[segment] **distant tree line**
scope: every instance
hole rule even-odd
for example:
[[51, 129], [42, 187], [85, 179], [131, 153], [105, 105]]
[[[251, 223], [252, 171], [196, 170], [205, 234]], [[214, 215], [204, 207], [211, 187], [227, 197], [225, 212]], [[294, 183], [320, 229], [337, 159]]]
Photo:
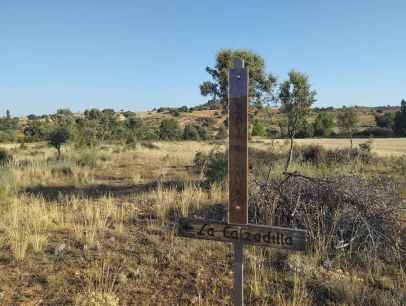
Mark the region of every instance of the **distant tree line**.
[[101, 110], [93, 108], [94, 109], [85, 110], [83, 114], [75, 114], [68, 109], [60, 109], [54, 114], [46, 116], [39, 116], [31, 115], [27, 117], [27, 121], [21, 126], [18, 118], [12, 118], [7, 111], [7, 117], [0, 117], [0, 142], [13, 142], [18, 141], [24, 143], [46, 141], [58, 151], [59, 157], [62, 144], [69, 142], [78, 147], [91, 147], [101, 143], [110, 142], [120, 143], [130, 145], [136, 144], [139, 141], [151, 141], [162, 140], [166, 141], [181, 140], [207, 140], [215, 137], [218, 133], [223, 139], [228, 134], [222, 129], [209, 131], [208, 124], [205, 120], [201, 120], [200, 124], [196, 123], [191, 123], [187, 124], [182, 128], [176, 118], [165, 118], [157, 125], [146, 124], [146, 120], [132, 112], [123, 112], [117, 113], [111, 109], [107, 109]]

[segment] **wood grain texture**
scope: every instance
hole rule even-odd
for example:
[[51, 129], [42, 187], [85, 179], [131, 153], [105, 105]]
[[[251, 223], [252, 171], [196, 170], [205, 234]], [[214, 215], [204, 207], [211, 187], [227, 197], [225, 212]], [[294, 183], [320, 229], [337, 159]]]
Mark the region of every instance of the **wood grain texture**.
[[236, 62], [235, 66], [239, 68], [234, 68], [229, 71], [229, 200], [228, 219], [229, 223], [238, 224], [248, 224], [248, 184], [247, 180], [248, 174], [248, 80], [248, 69], [244, 68], [243, 62]]
[[239, 242], [259, 246], [273, 247], [274, 248], [301, 251], [305, 250], [307, 233], [305, 230], [272, 226], [254, 225], [249, 224], [243, 225], [230, 224], [203, 220], [196, 220], [184, 218], [185, 219], [181, 219], [177, 227], [176, 235], [182, 237], [197, 239], [212, 240], [226, 242]]

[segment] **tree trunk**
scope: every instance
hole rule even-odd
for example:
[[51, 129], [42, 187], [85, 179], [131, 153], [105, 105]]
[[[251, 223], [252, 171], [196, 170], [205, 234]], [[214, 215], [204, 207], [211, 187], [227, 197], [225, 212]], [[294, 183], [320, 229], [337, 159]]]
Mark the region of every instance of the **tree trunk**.
[[293, 145], [294, 137], [292, 134], [290, 137], [290, 148], [289, 152], [288, 157], [285, 168], [285, 171], [288, 171], [289, 166], [291, 162], [293, 155]]
[[57, 160], [60, 160], [61, 156], [61, 148], [59, 147], [57, 147]]

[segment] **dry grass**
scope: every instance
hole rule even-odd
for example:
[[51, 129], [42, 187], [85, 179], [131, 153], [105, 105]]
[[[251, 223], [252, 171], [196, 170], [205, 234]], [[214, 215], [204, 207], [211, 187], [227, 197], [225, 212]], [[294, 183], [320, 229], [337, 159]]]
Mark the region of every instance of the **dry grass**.
[[[372, 142], [372, 151], [380, 156], [402, 156], [406, 155], [406, 138], [375, 138]], [[317, 144], [322, 146], [328, 149], [345, 148], [349, 147], [350, 143], [348, 139], [342, 139], [325, 138], [321, 139], [296, 139], [295, 144], [302, 145]], [[262, 143], [252, 145], [262, 148], [267, 147], [269, 148], [270, 144], [270, 140], [260, 140]], [[354, 146], [357, 146], [362, 143], [365, 143], [369, 139], [353, 139]], [[275, 140], [276, 144], [280, 146], [285, 144], [286, 140]]]
[[[200, 142], [174, 143], [157, 143], [158, 149], [151, 149], [140, 146], [133, 148], [111, 145], [105, 145], [94, 150], [77, 151], [70, 147], [65, 148], [63, 161], [54, 161], [54, 150], [40, 144], [30, 145], [25, 149], [13, 148], [16, 162], [8, 168], [0, 168], [0, 266], [3, 272], [0, 276], [0, 305], [42, 304], [54, 305], [230, 305], [232, 285], [230, 246], [219, 243], [181, 239], [174, 236], [173, 229], [169, 227], [174, 217], [185, 216], [210, 210], [216, 204], [224, 204], [227, 200], [227, 192], [220, 183], [206, 188], [199, 184], [200, 177], [189, 170], [196, 152], [208, 152], [216, 146]], [[299, 260], [316, 271], [308, 274], [278, 271], [269, 264], [277, 256], [269, 250], [250, 247], [247, 251], [246, 305], [315, 305], [314, 292], [308, 289], [315, 284], [334, 283], [337, 288], [349, 279], [338, 280], [333, 272], [321, 270], [313, 257], [305, 254], [299, 256]], [[364, 291], [350, 293], [348, 299], [335, 305], [354, 304]], [[269, 148], [269, 143], [262, 140], [251, 145], [260, 148]], [[391, 278], [388, 286], [398, 289], [400, 285], [395, 282]], [[284, 145], [274, 148], [281, 151], [285, 150]], [[354, 269], [353, 274], [363, 278]]]

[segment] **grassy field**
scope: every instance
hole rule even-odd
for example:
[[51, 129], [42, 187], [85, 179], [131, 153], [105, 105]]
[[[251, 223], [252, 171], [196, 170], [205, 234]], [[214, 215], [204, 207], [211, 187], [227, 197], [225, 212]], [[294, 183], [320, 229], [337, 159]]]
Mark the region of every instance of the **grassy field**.
[[[406, 138], [373, 138], [372, 141], [372, 152], [377, 154], [380, 156], [401, 156], [406, 155]], [[309, 138], [305, 139], [295, 139], [295, 143], [299, 145], [320, 145], [328, 149], [347, 148], [350, 146], [350, 142], [348, 139], [336, 138], [323, 138], [319, 139], [315, 138]], [[368, 139], [362, 138], [354, 138], [353, 146], [358, 146], [359, 144], [364, 143], [368, 141]], [[281, 145], [286, 141], [284, 139], [275, 141]], [[264, 143], [270, 143], [270, 140], [265, 140]]]
[[[12, 164], [0, 166], [0, 288], [0, 305], [231, 305], [232, 279], [232, 250], [228, 244], [188, 240], [175, 237], [173, 225], [178, 216], [224, 216], [228, 193], [223, 182], [206, 183], [203, 173], [194, 171], [193, 161], [197, 152], [209, 153], [213, 149], [224, 150], [226, 145], [204, 142], [159, 142], [128, 147], [120, 145], [104, 145], [89, 149], [77, 149], [71, 146], [64, 148], [63, 160], [56, 160], [54, 151], [45, 144], [4, 145], [14, 157]], [[314, 251], [287, 254], [276, 250], [248, 247], [246, 253], [246, 305], [406, 305], [406, 277], [403, 271], [404, 263], [401, 259], [391, 264], [375, 261], [367, 265], [353, 264], [345, 253], [332, 257], [331, 268], [321, 264], [326, 257]], [[356, 161], [340, 166], [318, 166], [297, 161], [292, 164], [292, 169], [313, 176], [355, 174], [368, 177], [372, 173], [391, 177], [404, 186], [404, 159], [393, 157], [366, 164]], [[259, 162], [252, 165], [251, 174], [266, 173], [269, 166], [261, 161], [268, 162], [268, 154], [281, 157], [271, 165], [273, 179], [281, 176], [286, 148], [282, 142], [271, 145], [268, 141], [255, 139], [250, 146], [257, 149], [252, 158]], [[404, 153], [406, 141], [402, 139], [374, 140], [374, 148], [378, 154], [389, 155], [393, 152]], [[323, 140], [329, 146], [347, 146], [346, 140]], [[403, 201], [406, 196], [403, 189]]]

